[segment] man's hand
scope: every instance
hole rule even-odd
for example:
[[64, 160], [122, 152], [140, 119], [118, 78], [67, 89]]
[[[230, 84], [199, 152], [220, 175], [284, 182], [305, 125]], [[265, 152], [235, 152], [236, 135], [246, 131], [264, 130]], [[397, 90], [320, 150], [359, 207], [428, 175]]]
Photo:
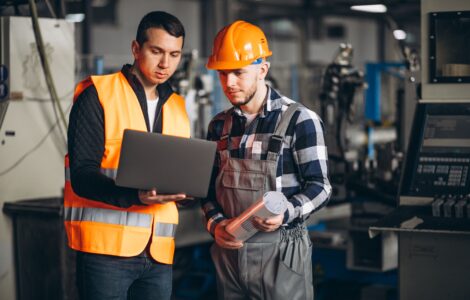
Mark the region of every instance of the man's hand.
[[215, 228], [215, 241], [220, 247], [228, 249], [237, 249], [242, 247], [243, 246], [243, 242], [235, 239], [232, 235], [227, 232], [225, 228], [231, 221], [231, 219], [227, 220], [224, 220], [217, 224]]
[[266, 219], [257, 217], [255, 216], [253, 219], [253, 225], [259, 230], [265, 232], [271, 232], [277, 230], [282, 224], [283, 219], [284, 215], [280, 214]]
[[138, 195], [141, 202], [148, 205], [157, 204], [163, 204], [174, 201], [182, 200], [186, 198], [186, 195], [184, 194], [161, 195], [160, 194], [159, 196], [156, 189], [151, 189], [153, 190], [139, 190]]

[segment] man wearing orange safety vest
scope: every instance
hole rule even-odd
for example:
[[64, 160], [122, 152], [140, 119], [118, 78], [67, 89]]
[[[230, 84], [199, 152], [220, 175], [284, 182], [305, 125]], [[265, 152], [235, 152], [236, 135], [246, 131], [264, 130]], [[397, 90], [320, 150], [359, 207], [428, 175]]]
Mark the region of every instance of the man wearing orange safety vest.
[[65, 225], [69, 246], [77, 251], [77, 282], [81, 299], [170, 299], [172, 284], [172, 267], [175, 244], [174, 235], [178, 221], [178, 213], [174, 201], [184, 199], [185, 194], [159, 195], [157, 190], [144, 191], [116, 186], [114, 180], [118, 164], [123, 132], [127, 128], [189, 138], [190, 130], [183, 98], [173, 92], [167, 80], [175, 71], [180, 61], [185, 34], [184, 27], [176, 17], [165, 12], [157, 11], [145, 15], [138, 26], [136, 38], [131, 45], [134, 61], [133, 65], [124, 65], [121, 71], [110, 75], [91, 76], [77, 85], [68, 133], [68, 154], [65, 159], [66, 175], [64, 202]]

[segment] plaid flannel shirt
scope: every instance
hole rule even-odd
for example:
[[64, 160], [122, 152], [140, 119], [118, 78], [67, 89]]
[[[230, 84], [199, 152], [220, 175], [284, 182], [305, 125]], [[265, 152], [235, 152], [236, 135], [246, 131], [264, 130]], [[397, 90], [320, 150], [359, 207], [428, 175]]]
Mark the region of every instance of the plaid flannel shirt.
[[[294, 114], [288, 127], [283, 146], [278, 161], [276, 175], [276, 190], [283, 192], [289, 201], [287, 210], [284, 215], [283, 224], [289, 228], [304, 221], [314, 212], [326, 205], [331, 194], [331, 187], [327, 175], [327, 153], [323, 133], [323, 124], [319, 117], [312, 111], [301, 105]], [[258, 116], [246, 127], [246, 118], [239, 108], [232, 108], [220, 113], [213, 118], [209, 126], [207, 139], [213, 141], [219, 141], [221, 137], [225, 118], [232, 116], [233, 120], [232, 130], [230, 135], [232, 143], [231, 157], [237, 158], [265, 160], [267, 156], [268, 144], [270, 137], [274, 132], [282, 114], [293, 100], [279, 94], [275, 89], [269, 88], [267, 100]], [[201, 203], [207, 222], [206, 228], [210, 233], [214, 234], [215, 225], [227, 218], [217, 202], [215, 191], [215, 180], [219, 172], [219, 155], [217, 154], [213, 169], [208, 195]]]

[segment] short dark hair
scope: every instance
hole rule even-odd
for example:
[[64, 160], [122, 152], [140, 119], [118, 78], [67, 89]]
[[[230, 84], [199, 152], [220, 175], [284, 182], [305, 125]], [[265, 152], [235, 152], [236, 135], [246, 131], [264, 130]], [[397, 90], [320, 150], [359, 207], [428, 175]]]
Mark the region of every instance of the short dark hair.
[[159, 28], [163, 29], [171, 35], [175, 37], [183, 37], [183, 43], [184, 45], [185, 32], [184, 27], [180, 20], [173, 15], [162, 11], [154, 11], [145, 15], [141, 20], [139, 24], [136, 36], [136, 41], [140, 44], [138, 45], [143, 45], [148, 39], [147, 33], [147, 29], [152, 28]]

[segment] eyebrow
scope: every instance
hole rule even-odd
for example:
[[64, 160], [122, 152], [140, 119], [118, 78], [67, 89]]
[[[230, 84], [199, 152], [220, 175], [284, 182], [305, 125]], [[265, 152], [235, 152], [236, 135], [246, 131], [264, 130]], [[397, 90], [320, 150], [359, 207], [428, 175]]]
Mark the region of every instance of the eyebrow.
[[241, 68], [237, 69], [224, 69], [218, 70], [219, 74], [220, 72], [227, 73], [241, 72], [245, 71]]
[[150, 46], [152, 45], [148, 46], [153, 50], [158, 50], [164, 52], [169, 52], [173, 54], [176, 53], [180, 53], [183, 51], [179, 50], [173, 50], [167, 51], [164, 49], [160, 47], [156, 46]]

